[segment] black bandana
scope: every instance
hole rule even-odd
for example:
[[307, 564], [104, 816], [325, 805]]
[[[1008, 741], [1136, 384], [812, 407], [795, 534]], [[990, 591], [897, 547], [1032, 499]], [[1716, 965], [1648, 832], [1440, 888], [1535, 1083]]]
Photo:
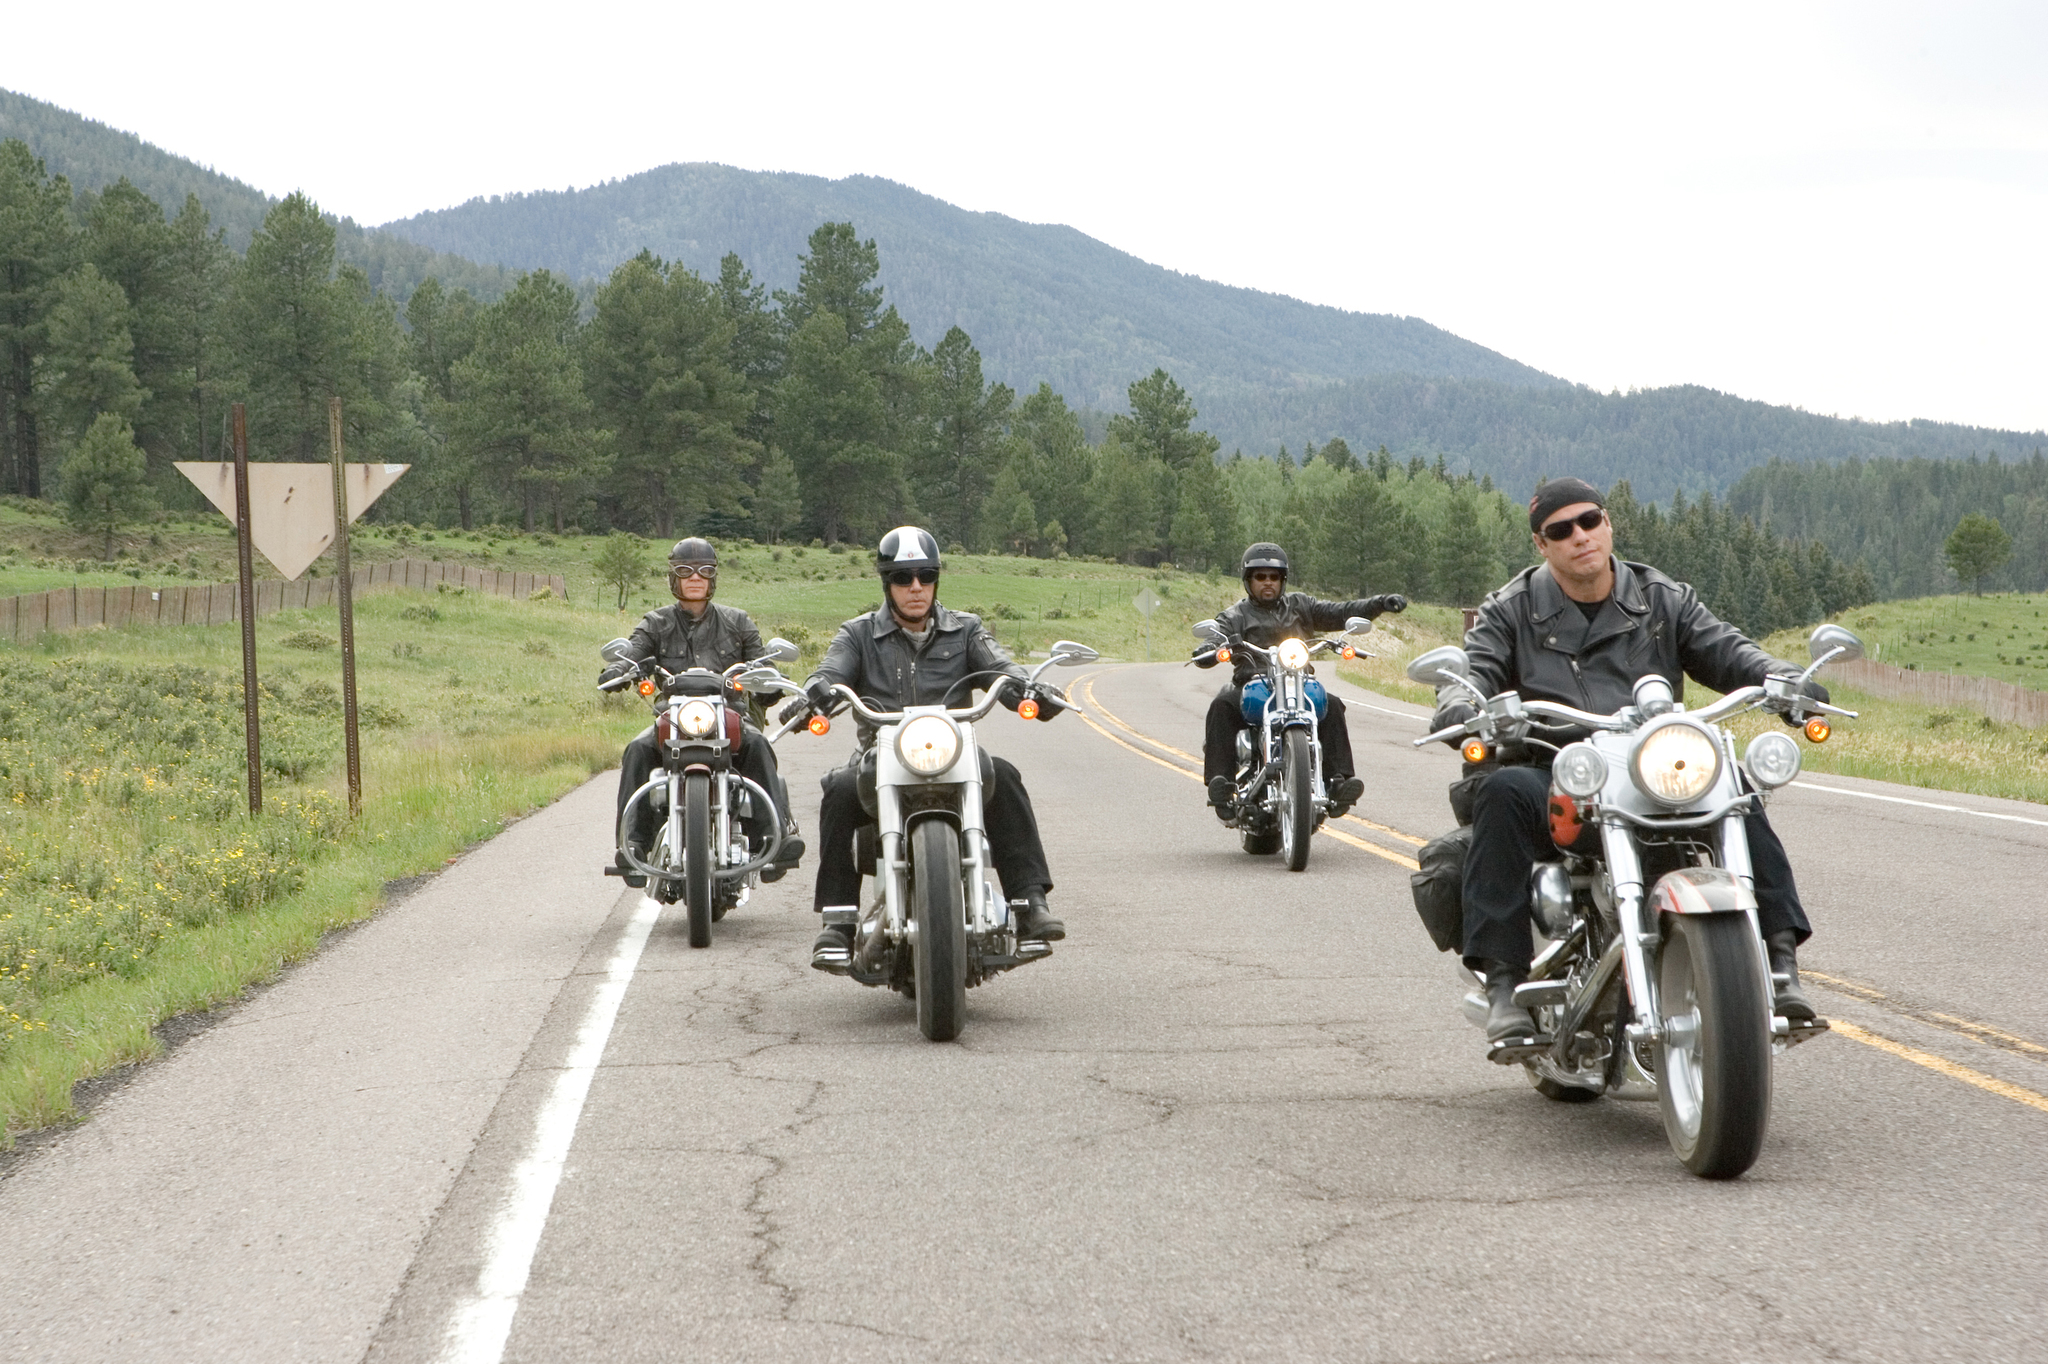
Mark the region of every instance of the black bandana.
[[1538, 488], [1530, 503], [1530, 528], [1532, 532], [1540, 532], [1543, 525], [1561, 508], [1586, 502], [1604, 509], [1605, 503], [1604, 496], [1596, 487], [1580, 479], [1566, 477], [1547, 481]]

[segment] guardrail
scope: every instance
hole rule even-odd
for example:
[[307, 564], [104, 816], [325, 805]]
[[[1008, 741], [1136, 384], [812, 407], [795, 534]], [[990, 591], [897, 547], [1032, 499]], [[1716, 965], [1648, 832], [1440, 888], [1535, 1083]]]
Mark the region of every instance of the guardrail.
[[1867, 660], [1829, 664], [1823, 680], [1841, 683], [1879, 697], [1973, 709], [1997, 721], [2032, 727], [2048, 726], [2048, 693], [1982, 677], [1942, 672], [1911, 670]]
[[[239, 620], [237, 583], [186, 586], [64, 587], [0, 600], [0, 639], [28, 641], [48, 632], [95, 626], [228, 624]], [[562, 575], [482, 569], [464, 565], [406, 559], [356, 567], [351, 575], [352, 594], [385, 588], [431, 590], [443, 584], [511, 598], [524, 598], [544, 588], [566, 601], [566, 582]], [[335, 604], [337, 577], [261, 580], [254, 584], [256, 615]]]

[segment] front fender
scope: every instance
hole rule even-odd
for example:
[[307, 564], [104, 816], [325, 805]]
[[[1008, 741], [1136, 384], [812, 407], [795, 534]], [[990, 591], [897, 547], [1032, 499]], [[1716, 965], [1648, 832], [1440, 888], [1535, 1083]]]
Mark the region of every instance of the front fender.
[[1753, 891], [1729, 871], [1718, 867], [1698, 866], [1675, 870], [1659, 879], [1648, 898], [1652, 914], [1703, 914], [1741, 912], [1754, 915], [1757, 905]]

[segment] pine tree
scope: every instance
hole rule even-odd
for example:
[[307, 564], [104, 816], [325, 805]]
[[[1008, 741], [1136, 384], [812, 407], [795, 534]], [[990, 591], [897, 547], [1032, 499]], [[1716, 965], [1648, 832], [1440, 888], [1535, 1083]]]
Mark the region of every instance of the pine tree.
[[42, 497], [42, 442], [36, 393], [37, 361], [44, 347], [47, 315], [56, 300], [58, 283], [71, 264], [76, 249], [70, 220], [71, 187], [63, 176], [47, 177], [44, 165], [19, 138], [0, 142], [0, 476], [4, 476], [4, 491]]
[[778, 544], [782, 535], [795, 525], [802, 511], [801, 492], [795, 468], [787, 454], [778, 447], [770, 447], [761, 467], [750, 510], [756, 536], [767, 544]]
[[[931, 413], [935, 423], [917, 456], [911, 482], [919, 505], [926, 509], [942, 542], [978, 542], [982, 501], [988, 496], [1007, 448], [1003, 430], [1015, 397], [1009, 386], [984, 381], [980, 356], [964, 329], [952, 326], [932, 353]], [[1010, 534], [1010, 517], [1001, 516], [996, 531], [998, 540]]]
[[1132, 383], [1126, 390], [1131, 413], [1112, 417], [1108, 430], [1139, 458], [1155, 459], [1176, 471], [1197, 460], [1213, 460], [1221, 442], [1206, 432], [1193, 431], [1192, 424], [1199, 414], [1185, 392], [1162, 367], [1145, 378]]
[[130, 327], [131, 309], [120, 287], [103, 277], [89, 261], [61, 281], [46, 323], [46, 349], [43, 361], [49, 376], [42, 403], [63, 442], [77, 441], [104, 414], [113, 414], [132, 424], [150, 395], [135, 377]]
[[157, 504], [149, 486], [146, 458], [135, 442], [133, 428], [123, 416], [109, 411], [100, 415], [77, 443], [61, 470], [67, 519], [78, 529], [104, 534], [103, 558], [113, 559], [113, 538], [120, 528], [151, 513]]

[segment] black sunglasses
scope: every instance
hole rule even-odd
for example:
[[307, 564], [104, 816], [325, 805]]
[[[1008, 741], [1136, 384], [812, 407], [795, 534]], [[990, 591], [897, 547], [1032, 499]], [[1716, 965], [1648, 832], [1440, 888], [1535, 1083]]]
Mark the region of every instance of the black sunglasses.
[[1541, 529], [1541, 534], [1547, 539], [1554, 542], [1561, 542], [1571, 537], [1575, 527], [1589, 532], [1598, 528], [1607, 517], [1603, 509], [1594, 508], [1573, 518], [1566, 518], [1545, 524]]
[[716, 565], [675, 564], [671, 566], [670, 575], [672, 580], [679, 580], [695, 576], [699, 576], [707, 580], [715, 580], [717, 573]]
[[905, 587], [914, 582], [923, 585], [935, 585], [940, 572], [932, 567], [913, 570], [896, 570], [885, 574], [885, 580], [890, 586]]

